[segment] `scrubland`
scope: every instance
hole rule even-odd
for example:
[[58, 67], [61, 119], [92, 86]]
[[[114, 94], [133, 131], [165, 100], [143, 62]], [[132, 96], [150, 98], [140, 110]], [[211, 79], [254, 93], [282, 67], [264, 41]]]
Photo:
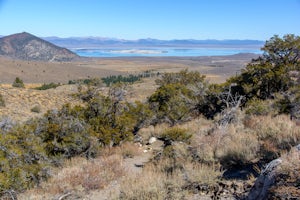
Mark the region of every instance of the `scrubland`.
[[[89, 81], [76, 81], [72, 84], [41, 91], [34, 89], [1, 86], [0, 154], [0, 188], [2, 199], [98, 199], [244, 199], [251, 198], [256, 179], [265, 173], [265, 168], [272, 160], [280, 158], [282, 163], [274, 172], [275, 183], [268, 188], [265, 198], [299, 198], [299, 170], [300, 166], [299, 151], [295, 148], [300, 142], [299, 114], [300, 98], [299, 37], [287, 35], [282, 38], [275, 36], [267, 41], [263, 49], [266, 53], [259, 58], [250, 62], [239, 74], [222, 83], [211, 83], [200, 71], [184, 70], [161, 73], [155, 77], [141, 79], [131, 84], [122, 82], [106, 86], [98, 79], [89, 79]], [[277, 48], [285, 50], [287, 45], [292, 48], [283, 57], [278, 55]], [[19, 117], [18, 110], [27, 110], [23, 117]], [[40, 109], [32, 109], [39, 101]]]

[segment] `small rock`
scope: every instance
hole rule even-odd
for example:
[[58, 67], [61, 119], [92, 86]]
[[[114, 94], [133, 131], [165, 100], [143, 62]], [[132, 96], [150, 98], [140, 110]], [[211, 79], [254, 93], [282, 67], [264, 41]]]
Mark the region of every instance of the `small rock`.
[[300, 145], [299, 143], [296, 147], [296, 150], [299, 151], [300, 151]]
[[139, 135], [135, 135], [134, 138], [134, 143], [143, 143], [143, 138]]
[[148, 142], [148, 144], [151, 144], [157, 141], [157, 138], [155, 137], [151, 137]]

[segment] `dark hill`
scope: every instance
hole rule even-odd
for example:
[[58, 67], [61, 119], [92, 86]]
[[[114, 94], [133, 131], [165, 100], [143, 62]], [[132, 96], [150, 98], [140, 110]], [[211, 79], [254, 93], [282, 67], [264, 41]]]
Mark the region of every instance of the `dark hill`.
[[49, 61], [70, 61], [79, 56], [65, 48], [62, 48], [28, 33], [24, 32], [22, 33], [14, 34], [0, 38], [0, 55], [23, 60]]

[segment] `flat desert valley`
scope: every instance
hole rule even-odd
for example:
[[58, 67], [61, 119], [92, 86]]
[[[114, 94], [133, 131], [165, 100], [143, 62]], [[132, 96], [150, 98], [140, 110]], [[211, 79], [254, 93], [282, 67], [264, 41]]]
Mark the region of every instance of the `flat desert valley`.
[[70, 62], [49, 62], [27, 61], [16, 60], [0, 57], [0, 84], [11, 84], [16, 77], [20, 77], [25, 83], [48, 83], [52, 82], [57, 83], [66, 83], [70, 80], [92, 78], [99, 78], [114, 75], [137, 74], [148, 70], [152, 70], [155, 72], [174, 72], [186, 69], [193, 71], [199, 71], [207, 76], [208, 79], [214, 82], [224, 82], [228, 77], [240, 72], [241, 69], [254, 58], [258, 56], [254, 54], [236, 54], [238, 55], [226, 56], [214, 56], [192, 57], [137, 57], [115, 58], [88, 58]]

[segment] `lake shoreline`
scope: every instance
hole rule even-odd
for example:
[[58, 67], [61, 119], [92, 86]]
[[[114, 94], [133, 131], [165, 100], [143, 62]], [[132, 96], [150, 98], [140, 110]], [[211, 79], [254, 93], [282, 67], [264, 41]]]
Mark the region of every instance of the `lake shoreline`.
[[87, 57], [107, 57], [111, 58], [116, 57], [187, 57], [210, 56], [225, 56], [238, 54], [243, 53], [260, 54], [262, 53], [259, 47], [247, 47], [243, 46], [235, 47], [229, 46], [231, 47], [227, 47], [221, 46], [223, 47], [197, 47], [199, 48], [194, 47], [190, 48], [191, 47], [144, 47], [146, 48], [140, 47], [127, 47], [95, 48], [91, 47], [87, 48], [70, 48], [70, 50], [80, 56]]

